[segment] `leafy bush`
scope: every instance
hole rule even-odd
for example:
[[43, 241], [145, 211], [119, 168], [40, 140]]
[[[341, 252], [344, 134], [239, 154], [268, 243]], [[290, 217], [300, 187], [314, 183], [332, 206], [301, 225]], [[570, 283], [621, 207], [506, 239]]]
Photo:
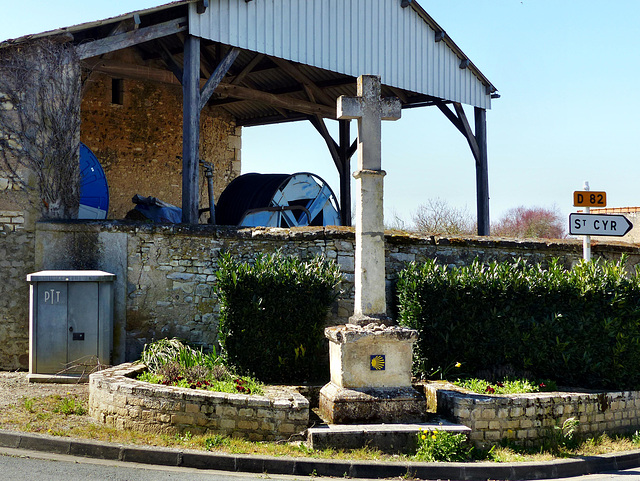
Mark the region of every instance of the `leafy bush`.
[[226, 361], [246, 373], [252, 373], [264, 382], [298, 382], [323, 380], [328, 376], [328, 371], [324, 328], [328, 311], [337, 294], [336, 289], [341, 279], [338, 266], [333, 262], [317, 257], [308, 262], [277, 252], [270, 255], [258, 254], [254, 264], [239, 261], [227, 254], [220, 256], [216, 287], [221, 309], [219, 327], [219, 338]]
[[636, 368], [640, 360], [640, 277], [637, 271], [628, 277], [623, 259], [618, 262], [584, 262], [568, 271], [555, 259], [546, 269], [539, 265], [531, 265], [522, 260], [484, 265], [476, 261], [467, 267], [447, 268], [431, 260], [421, 265], [411, 264], [399, 274], [398, 289], [399, 323], [418, 330], [421, 334], [416, 344], [414, 369], [425, 376], [441, 366], [462, 361], [468, 374], [495, 369], [500, 366], [512, 366], [518, 373], [527, 373], [532, 378], [555, 379], [559, 384], [599, 388], [626, 389], [640, 387], [640, 372]]

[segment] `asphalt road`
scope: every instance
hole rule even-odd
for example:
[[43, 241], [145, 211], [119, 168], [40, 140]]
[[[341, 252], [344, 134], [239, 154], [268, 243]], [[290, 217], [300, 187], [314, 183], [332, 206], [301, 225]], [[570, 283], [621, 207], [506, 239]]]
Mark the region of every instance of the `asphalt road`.
[[5, 481], [170, 481], [182, 480], [197, 481], [238, 481], [263, 480], [306, 480], [334, 480], [337, 478], [294, 476], [244, 473], [186, 468], [157, 466], [86, 458], [7, 448], [0, 448], [0, 480]]
[[[186, 468], [157, 466], [93, 459], [7, 448], [0, 448], [0, 479], [10, 481], [125, 481], [165, 481], [169, 480], [218, 481], [246, 481], [259, 479], [270, 480], [328, 481], [337, 479], [326, 477], [309, 477], [243, 473]], [[554, 481], [640, 481], [640, 467], [628, 470], [567, 478], [554, 478]]]

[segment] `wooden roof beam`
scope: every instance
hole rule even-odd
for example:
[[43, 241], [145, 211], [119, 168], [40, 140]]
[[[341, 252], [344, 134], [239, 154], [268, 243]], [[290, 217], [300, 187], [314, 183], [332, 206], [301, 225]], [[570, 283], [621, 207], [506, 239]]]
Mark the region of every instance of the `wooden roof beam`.
[[129, 47], [141, 43], [146, 42], [181, 32], [187, 30], [187, 17], [181, 17], [176, 19], [154, 25], [148, 27], [140, 28], [127, 32], [81, 44], [76, 47], [78, 57], [82, 60]]
[[336, 109], [326, 106], [298, 99], [285, 95], [276, 95], [271, 93], [230, 84], [219, 84], [217, 91], [231, 96], [237, 98], [262, 102], [274, 108], [279, 108], [291, 110], [304, 113], [311, 115], [318, 115], [322, 117], [336, 119]]

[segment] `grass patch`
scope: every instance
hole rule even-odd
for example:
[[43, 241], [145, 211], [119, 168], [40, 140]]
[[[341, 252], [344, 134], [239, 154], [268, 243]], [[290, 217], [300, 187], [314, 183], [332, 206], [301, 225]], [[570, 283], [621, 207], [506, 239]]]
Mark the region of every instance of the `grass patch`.
[[[386, 454], [370, 447], [353, 450], [312, 450], [303, 443], [271, 442], [256, 442], [215, 434], [197, 435], [187, 432], [172, 435], [144, 433], [127, 430], [120, 430], [98, 423], [88, 416], [88, 394], [68, 394], [64, 396], [54, 395], [38, 398], [24, 398], [21, 403], [4, 407], [0, 413], [0, 428], [9, 430], [39, 433], [65, 437], [74, 437], [107, 442], [187, 449], [236, 454], [251, 454], [271, 456], [307, 457], [328, 459], [386, 461], [416, 461], [427, 460], [431, 454], [419, 453], [415, 455], [406, 454], [396, 455]], [[526, 449], [506, 444], [484, 451], [475, 449], [467, 453], [468, 448], [453, 439], [445, 439], [442, 432], [437, 434], [441, 437], [437, 449], [450, 449], [444, 453], [466, 453], [468, 461], [519, 462], [532, 462], [549, 461], [554, 459], [587, 456], [626, 451], [640, 448], [640, 432], [630, 436], [611, 436], [603, 435], [573, 443], [562, 442], [564, 438], [558, 437], [554, 448]], [[557, 433], [566, 435], [566, 430]]]

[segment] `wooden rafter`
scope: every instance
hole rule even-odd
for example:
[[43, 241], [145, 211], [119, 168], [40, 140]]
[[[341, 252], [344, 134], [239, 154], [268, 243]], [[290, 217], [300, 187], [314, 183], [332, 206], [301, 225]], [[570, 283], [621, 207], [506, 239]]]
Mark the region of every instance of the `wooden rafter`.
[[168, 69], [173, 73], [180, 83], [182, 83], [183, 73], [182, 67], [174, 57], [168, 49], [162, 39], [158, 39], [158, 43], [160, 46], [160, 50], [161, 56]]
[[286, 60], [275, 57], [269, 57], [271, 61], [286, 73], [300, 83], [306, 90], [308, 89], [312, 93], [316, 100], [321, 102], [325, 105], [335, 107], [337, 101], [329, 96], [310, 79], [296, 66]]
[[264, 54], [257, 53], [252, 59], [242, 70], [238, 75], [237, 74], [230, 83], [234, 85], [241, 84], [246, 76], [253, 71], [253, 70], [257, 65], [264, 57]]

